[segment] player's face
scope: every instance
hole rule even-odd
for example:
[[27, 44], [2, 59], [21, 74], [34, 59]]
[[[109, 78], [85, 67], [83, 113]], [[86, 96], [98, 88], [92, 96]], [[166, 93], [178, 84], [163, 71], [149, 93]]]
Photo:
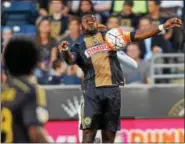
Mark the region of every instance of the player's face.
[[92, 35], [97, 33], [98, 28], [98, 24], [96, 18], [93, 16], [86, 16], [88, 17], [84, 17], [82, 20], [82, 30], [84, 34], [87, 34]]

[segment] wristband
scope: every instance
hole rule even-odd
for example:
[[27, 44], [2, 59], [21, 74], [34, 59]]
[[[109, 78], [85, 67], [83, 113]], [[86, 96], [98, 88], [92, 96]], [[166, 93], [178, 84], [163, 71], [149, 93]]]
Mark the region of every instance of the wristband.
[[161, 31], [165, 31], [164, 25], [162, 24], [158, 26], [158, 29]]
[[68, 45], [67, 47], [63, 48], [62, 47], [62, 51], [68, 51], [69, 49]]

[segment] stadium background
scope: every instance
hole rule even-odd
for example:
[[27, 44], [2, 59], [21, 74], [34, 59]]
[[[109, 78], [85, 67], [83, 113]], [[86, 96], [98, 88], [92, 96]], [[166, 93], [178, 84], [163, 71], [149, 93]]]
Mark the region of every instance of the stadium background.
[[[149, 17], [152, 23], [159, 24], [164, 23], [168, 18], [176, 16], [185, 20], [185, 10], [184, 9], [185, 1], [149, 1], [145, 0], [141, 1], [134, 1], [130, 0], [122, 1], [81, 1], [66, 0], [61, 1], [57, 0], [53, 1], [45, 0], [2, 0], [1, 11], [2, 9], [1, 26], [1, 53], [2, 53], [9, 39], [15, 35], [23, 35], [28, 36], [34, 40], [37, 44], [41, 54], [39, 63], [34, 73], [33, 80], [45, 88], [48, 100], [48, 107], [50, 115], [50, 121], [46, 124], [46, 128], [53, 141], [62, 142], [76, 142], [80, 141], [78, 127], [78, 109], [81, 99], [82, 92], [79, 85], [83, 79], [83, 73], [78, 66], [68, 66], [59, 54], [57, 50], [57, 44], [62, 40], [68, 40], [71, 45], [79, 40], [80, 36], [80, 24], [78, 19], [83, 12], [91, 11], [95, 12], [99, 23], [106, 25], [109, 29], [120, 26], [128, 31], [137, 29], [141, 29], [151, 22], [141, 19], [144, 17]], [[118, 134], [116, 138], [116, 142], [159, 142], [180, 142], [184, 141], [184, 120], [179, 117], [184, 116], [184, 59], [185, 41], [184, 30], [175, 28], [173, 31], [165, 31], [154, 38], [141, 41], [138, 45], [130, 45], [123, 50], [133, 58], [140, 61], [140, 66], [136, 71], [124, 73], [126, 80], [126, 86], [122, 89], [122, 110], [121, 114], [122, 120], [122, 129]], [[7, 76], [3, 64], [3, 60], [1, 60], [1, 83], [6, 83]], [[97, 143], [99, 140], [99, 135], [97, 135]], [[185, 28], [185, 21], [182, 22]]]

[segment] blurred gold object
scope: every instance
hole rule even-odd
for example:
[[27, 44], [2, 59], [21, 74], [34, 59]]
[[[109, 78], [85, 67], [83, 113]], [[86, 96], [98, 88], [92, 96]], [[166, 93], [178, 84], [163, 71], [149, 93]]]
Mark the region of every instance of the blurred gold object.
[[183, 98], [177, 102], [169, 111], [168, 116], [182, 117], [184, 117], [184, 98]]

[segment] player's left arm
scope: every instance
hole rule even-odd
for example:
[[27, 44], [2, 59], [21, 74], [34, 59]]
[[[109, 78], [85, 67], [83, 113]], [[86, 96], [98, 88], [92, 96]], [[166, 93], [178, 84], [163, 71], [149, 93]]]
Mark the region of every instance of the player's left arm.
[[29, 92], [27, 96], [25, 96], [25, 103], [23, 107], [23, 111], [22, 114], [24, 125], [27, 127], [29, 136], [31, 141], [34, 143], [38, 143], [42, 142], [43, 143], [48, 143], [49, 141], [46, 132], [44, 128], [44, 124], [47, 122], [48, 118], [48, 112], [46, 108], [46, 103], [45, 92], [44, 90], [40, 88], [36, 88], [36, 91], [33, 91]]
[[132, 35], [133, 32], [131, 32], [131, 41], [134, 41], [143, 40], [147, 38], [151, 37], [159, 33], [164, 30], [169, 29], [171, 29], [175, 27], [181, 27], [182, 23], [182, 21], [180, 19], [176, 18], [172, 18], [170, 19], [169, 19], [163, 24], [156, 26], [158, 25], [151, 25], [150, 27], [146, 27], [146, 28], [142, 30], [138, 30]]

